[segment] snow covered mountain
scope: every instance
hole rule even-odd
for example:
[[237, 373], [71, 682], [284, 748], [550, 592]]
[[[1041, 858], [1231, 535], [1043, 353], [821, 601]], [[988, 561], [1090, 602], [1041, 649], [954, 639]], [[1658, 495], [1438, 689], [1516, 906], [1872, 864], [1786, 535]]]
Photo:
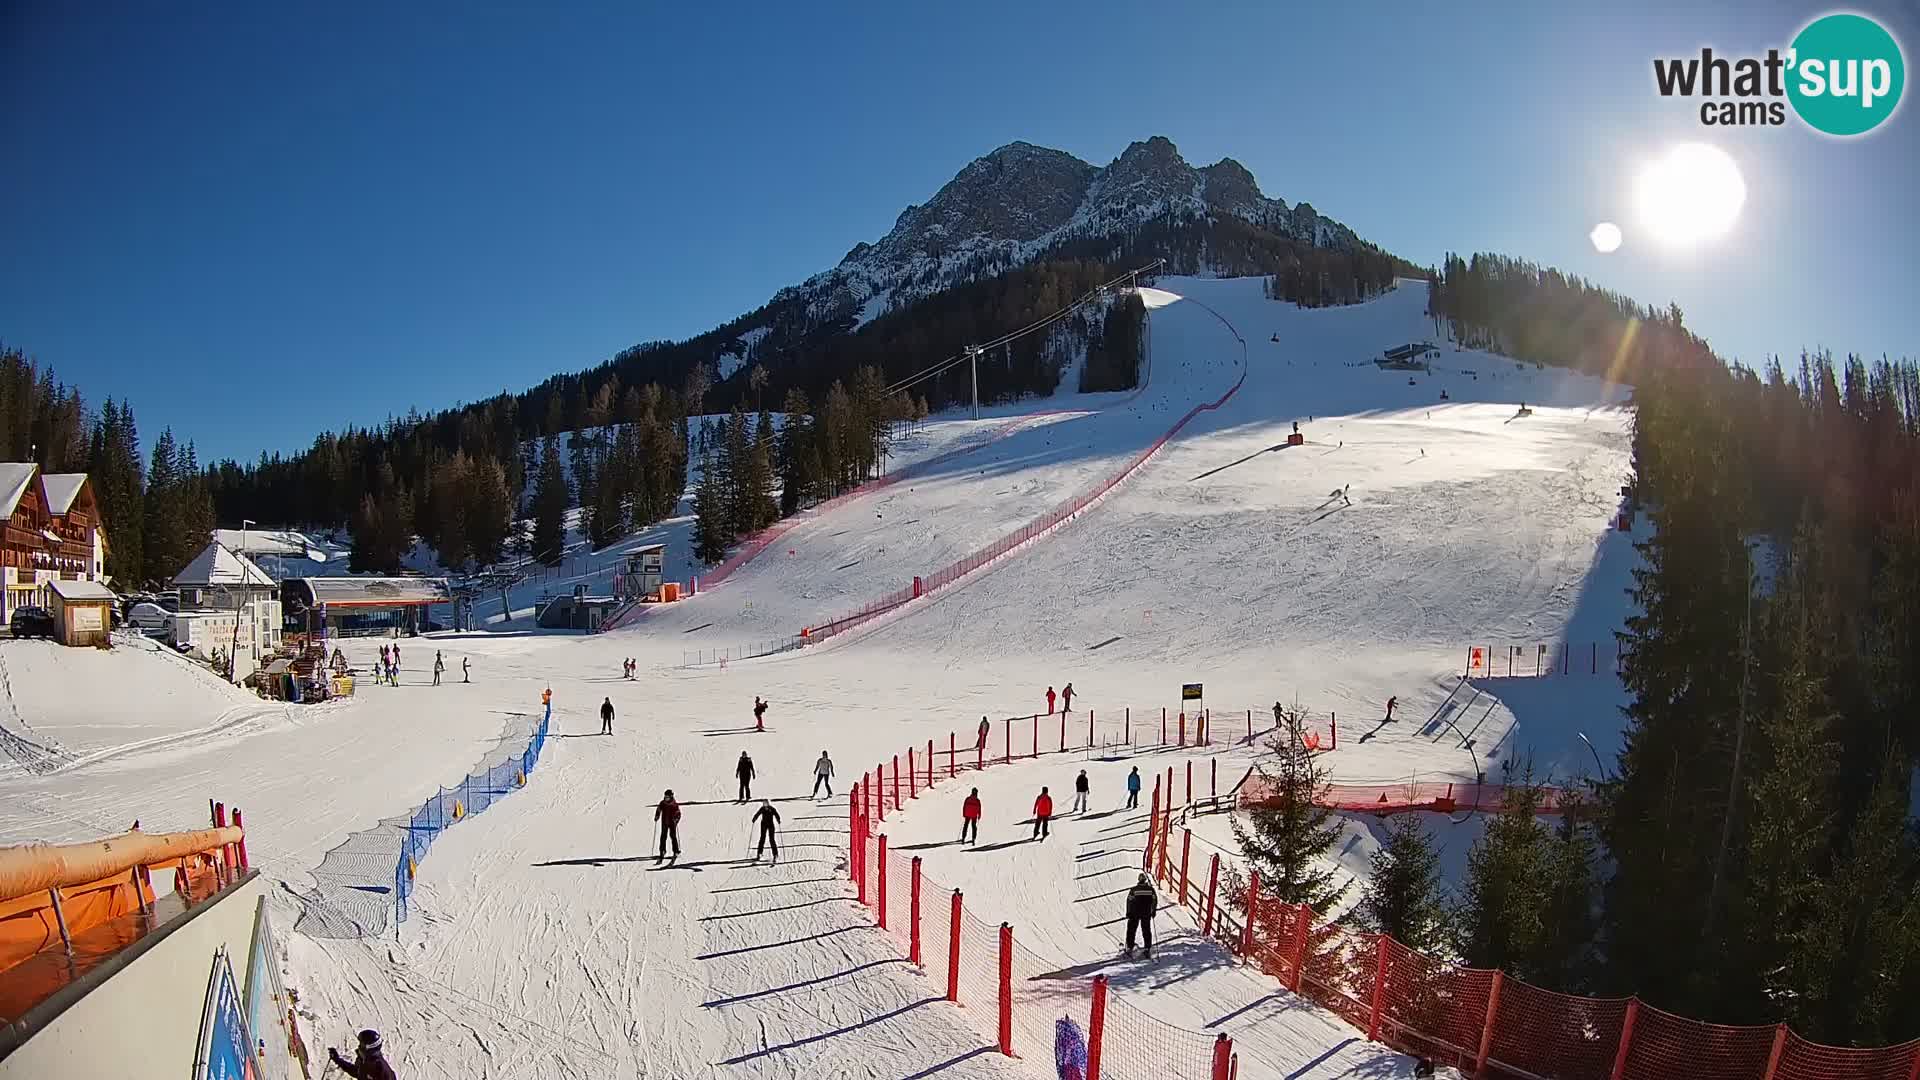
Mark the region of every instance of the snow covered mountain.
[[[1148, 226], [1202, 234], [1227, 219], [1305, 246], [1350, 250], [1362, 243], [1349, 228], [1321, 215], [1307, 202], [1294, 205], [1264, 195], [1249, 170], [1230, 158], [1198, 169], [1186, 161], [1169, 139], [1159, 136], [1132, 145], [1103, 169], [1063, 152], [1020, 141], [1008, 144], [968, 164], [926, 204], [906, 207], [890, 232], [875, 243], [858, 243], [838, 265], [776, 295], [770, 307], [808, 330], [848, 319], [852, 327], [920, 298], [1051, 256], [1119, 257]], [[1209, 272], [1208, 260], [1166, 250], [1174, 272]]]

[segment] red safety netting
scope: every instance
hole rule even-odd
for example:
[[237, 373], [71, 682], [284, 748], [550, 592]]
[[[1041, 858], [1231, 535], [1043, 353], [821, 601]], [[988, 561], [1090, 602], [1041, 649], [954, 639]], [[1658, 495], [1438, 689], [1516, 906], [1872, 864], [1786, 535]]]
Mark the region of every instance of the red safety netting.
[[[1424, 810], [1447, 813], [1469, 810], [1496, 812], [1501, 811], [1507, 788], [1503, 785], [1435, 781], [1419, 782], [1410, 781], [1362, 784], [1333, 784], [1316, 800], [1317, 804], [1348, 812], [1396, 813], [1411, 810]], [[1277, 790], [1269, 779], [1256, 772], [1248, 776], [1235, 795], [1235, 806], [1243, 808], [1260, 806], [1274, 797]], [[1540, 788], [1541, 798], [1536, 813], [1558, 814], [1562, 795], [1560, 789]]]
[[1623, 1076], [1632, 1078], [1685, 1077], [1689, 1080], [1756, 1080], [1764, 1076], [1778, 1029], [1772, 1026], [1729, 1026], [1709, 1024], [1671, 1014], [1642, 1003], [1636, 1010], [1636, 1021], [1629, 1039], [1629, 1051]]
[[1807, 1041], [1788, 1031], [1773, 1080], [1821, 1080], [1832, 1077], [1847, 1077], [1859, 1080], [1911, 1080], [1920, 1070], [1920, 1039], [1888, 1047], [1868, 1048], [1831, 1047]]
[[1176, 1027], [1145, 1013], [1129, 1004], [1117, 994], [1109, 994], [1102, 1050], [1101, 1080], [1210, 1080], [1215, 1040], [1213, 1036]]
[[[1803, 1040], [1781, 1025], [1735, 1026], [1709, 1024], [1667, 1013], [1632, 999], [1592, 998], [1548, 991], [1488, 970], [1465, 968], [1419, 952], [1389, 938], [1321, 921], [1309, 908], [1258, 894], [1257, 884], [1215, 882], [1212, 936], [1285, 985], [1386, 1045], [1487, 1077], [1651, 1080], [1682, 1075], [1689, 1080], [1920, 1080], [1920, 1040], [1879, 1048], [1830, 1047]], [[1161, 884], [1163, 903], [1185, 906], [1204, 925], [1214, 854], [1182, 827], [1189, 797], [1203, 810], [1214, 780], [1194, 770], [1190, 796], [1187, 762], [1150, 773], [1154, 796], [1142, 862]], [[1109, 993], [1102, 1045], [1103, 1077], [1210, 1077], [1214, 1036], [1165, 1024], [1131, 1005], [1116, 991]], [[1088, 1031], [1092, 981], [1022, 945], [1016, 932], [1012, 945], [1011, 1037], [1016, 1055], [1047, 1052], [1055, 1021], [1065, 1015]], [[957, 995], [984, 1034], [997, 1043], [1000, 1035], [1000, 928], [963, 909]], [[922, 876], [922, 965], [938, 994], [945, 995], [953, 890]], [[892, 802], [890, 766], [873, 798], [857, 792], [849, 804], [854, 836], [866, 836], [854, 873], [864, 871], [870, 906], [877, 906], [878, 813]], [[887, 927], [903, 942], [911, 942], [912, 857], [888, 851]], [[1028, 743], [1012, 757], [1031, 755], [1036, 737], [1042, 754], [1085, 749], [1087, 736], [1061, 738], [1061, 717], [1017, 717]], [[1338, 799], [1367, 798], [1383, 791], [1411, 804], [1446, 797], [1447, 784], [1344, 785], [1329, 796]], [[936, 744], [931, 768], [923, 745], [915, 751], [914, 776], [937, 785], [953, 755], [965, 761], [971, 746], [951, 754]], [[1505, 791], [1497, 785], [1453, 787], [1456, 804], [1497, 808]], [[986, 764], [1003, 761], [1012, 726], [996, 729], [1002, 747]]]

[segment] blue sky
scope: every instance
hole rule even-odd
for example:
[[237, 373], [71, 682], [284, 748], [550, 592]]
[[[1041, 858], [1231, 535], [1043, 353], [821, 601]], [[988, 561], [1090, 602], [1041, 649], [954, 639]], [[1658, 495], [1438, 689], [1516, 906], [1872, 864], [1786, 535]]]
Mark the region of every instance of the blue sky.
[[[1807, 347], [1920, 356], [1920, 113], [1911, 101], [1875, 135], [1839, 143], [1800, 127], [1702, 128], [1692, 107], [1652, 92], [1652, 57], [1782, 46], [1821, 6], [1753, 3], [1736, 12], [1635, 0], [1573, 15], [1552, 4], [994, 4], [501, 6], [0, 4], [0, 341], [25, 349], [89, 396], [131, 398], [147, 440], [166, 426], [197, 440], [203, 459], [303, 448], [318, 431], [519, 389], [647, 339], [687, 337], [743, 312], [886, 231], [905, 204], [923, 201], [969, 160], [1016, 138], [1063, 149], [1103, 166], [1134, 140], [1165, 134], [1197, 165], [1232, 155], [1274, 196], [1307, 201], [1406, 258], [1436, 263], [1445, 251], [1497, 250], [1560, 266], [1647, 301], [1674, 301], [1721, 352], [1748, 360]], [[1628, 193], [1635, 163], [1682, 138], [1715, 142], [1739, 160], [1750, 191], [1740, 224], [1712, 247], [1677, 257], [1634, 242]], [[1920, 3], [1857, 5], [1883, 22], [1920, 63]], [[1608, 218], [1629, 226], [1628, 246], [1610, 257], [1593, 253], [1585, 234]]]

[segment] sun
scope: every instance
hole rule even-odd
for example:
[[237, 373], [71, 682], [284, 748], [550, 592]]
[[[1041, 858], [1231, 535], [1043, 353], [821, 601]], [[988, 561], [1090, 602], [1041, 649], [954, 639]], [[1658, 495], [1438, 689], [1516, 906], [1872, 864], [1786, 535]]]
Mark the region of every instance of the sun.
[[1655, 242], [1672, 249], [1692, 249], [1727, 232], [1738, 217], [1746, 199], [1746, 184], [1737, 163], [1726, 153], [1713, 145], [1685, 142], [1643, 166], [1634, 181], [1634, 200], [1644, 233]]

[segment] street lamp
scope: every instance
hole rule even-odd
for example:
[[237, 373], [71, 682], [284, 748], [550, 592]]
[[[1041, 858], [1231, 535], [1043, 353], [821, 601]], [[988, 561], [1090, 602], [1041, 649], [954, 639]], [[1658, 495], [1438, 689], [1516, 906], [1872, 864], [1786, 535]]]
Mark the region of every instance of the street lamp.
[[1584, 732], [1576, 731], [1577, 736], [1588, 748], [1593, 755], [1600, 776], [1602, 780], [1610, 779], [1608, 772], [1592, 742]]

